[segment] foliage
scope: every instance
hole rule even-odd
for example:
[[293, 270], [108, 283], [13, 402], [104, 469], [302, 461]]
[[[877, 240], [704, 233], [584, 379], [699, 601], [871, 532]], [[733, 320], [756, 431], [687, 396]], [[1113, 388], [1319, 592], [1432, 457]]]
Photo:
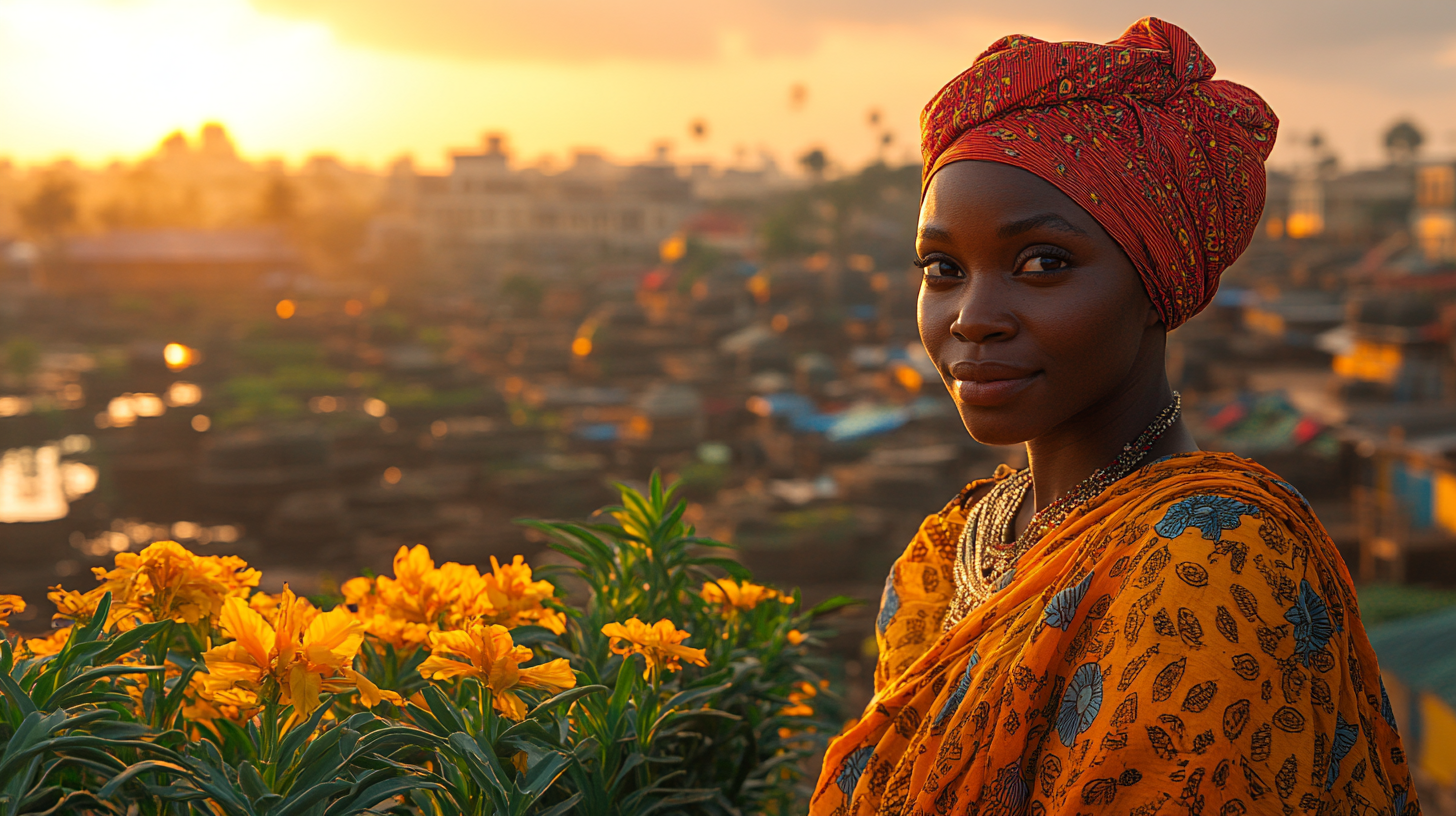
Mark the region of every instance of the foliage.
[[[0, 810], [7, 814], [62, 813], [260, 816], [342, 816], [366, 812], [427, 815], [700, 814], [789, 813], [803, 808], [805, 768], [835, 721], [830, 683], [815, 672], [816, 617], [848, 602], [840, 598], [806, 610], [797, 594], [756, 585], [718, 542], [698, 537], [682, 517], [686, 506], [655, 475], [645, 493], [621, 487], [622, 505], [606, 508], [595, 523], [529, 521], [570, 562], [553, 573], [561, 585], [579, 588], [571, 603], [518, 556], [504, 565], [492, 557], [489, 571], [456, 563], [435, 564], [425, 547], [400, 548], [391, 575], [355, 577], [339, 588], [341, 602], [325, 610], [286, 589], [276, 596], [256, 590], [260, 575], [236, 557], [199, 556], [170, 541], [118, 556], [88, 592], [54, 588], [57, 629], [45, 637], [0, 636]], [[0, 595], [0, 632], [25, 601]]]

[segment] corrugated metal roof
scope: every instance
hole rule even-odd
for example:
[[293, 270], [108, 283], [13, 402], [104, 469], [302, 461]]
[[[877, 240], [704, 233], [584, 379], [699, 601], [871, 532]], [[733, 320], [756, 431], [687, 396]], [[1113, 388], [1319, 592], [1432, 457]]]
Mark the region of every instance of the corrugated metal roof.
[[1433, 613], [1377, 626], [1368, 631], [1369, 639], [1378, 656], [1382, 672], [1396, 676], [1411, 688], [1434, 692], [1449, 704], [1456, 708], [1456, 607]]

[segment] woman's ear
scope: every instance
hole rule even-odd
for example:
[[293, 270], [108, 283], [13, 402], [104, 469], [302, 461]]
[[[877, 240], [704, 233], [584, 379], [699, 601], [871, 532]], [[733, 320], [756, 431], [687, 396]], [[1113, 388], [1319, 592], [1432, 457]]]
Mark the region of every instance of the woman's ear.
[[1150, 328], [1163, 322], [1161, 316], [1158, 311], [1154, 306], [1151, 299], [1144, 289], [1142, 303], [1145, 310], [1144, 323], [1144, 328]]

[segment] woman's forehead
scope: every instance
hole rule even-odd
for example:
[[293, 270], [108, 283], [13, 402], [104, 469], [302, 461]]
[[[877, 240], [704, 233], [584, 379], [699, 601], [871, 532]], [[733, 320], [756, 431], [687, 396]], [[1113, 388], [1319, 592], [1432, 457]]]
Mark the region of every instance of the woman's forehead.
[[938, 171], [929, 182], [920, 212], [919, 235], [921, 240], [953, 240], [956, 233], [970, 229], [979, 234], [994, 231], [998, 237], [1011, 237], [1034, 228], [1047, 228], [1081, 237], [1103, 233], [1100, 225], [1075, 202], [1046, 180], [1021, 168], [987, 161], [966, 161], [951, 163]]

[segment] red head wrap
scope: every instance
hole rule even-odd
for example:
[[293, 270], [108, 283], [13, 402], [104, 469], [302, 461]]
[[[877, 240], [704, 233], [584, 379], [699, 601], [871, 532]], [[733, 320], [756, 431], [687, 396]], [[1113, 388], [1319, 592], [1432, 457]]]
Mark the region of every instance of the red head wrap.
[[1274, 143], [1278, 120], [1264, 101], [1248, 87], [1212, 78], [1216, 67], [1184, 30], [1156, 18], [1143, 18], [1109, 45], [1075, 42], [1053, 43], [1014, 34], [995, 43], [928, 103], [922, 114], [923, 191], [936, 171], [953, 161], [990, 160], [1023, 168], [1051, 182], [1093, 216], [1130, 257], [1166, 326], [1173, 329], [1204, 308], [1216, 292], [1218, 277], [1246, 248], [1263, 210], [1266, 188], [1264, 162]]

